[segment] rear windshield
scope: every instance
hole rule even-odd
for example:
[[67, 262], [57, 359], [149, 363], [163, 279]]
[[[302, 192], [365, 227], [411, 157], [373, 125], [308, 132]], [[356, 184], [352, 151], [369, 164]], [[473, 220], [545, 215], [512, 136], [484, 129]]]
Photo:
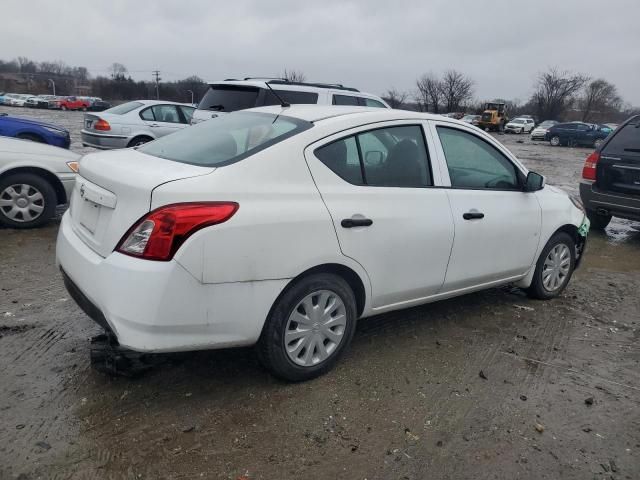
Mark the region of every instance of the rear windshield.
[[243, 159], [312, 127], [312, 123], [290, 117], [272, 114], [253, 112], [237, 112], [232, 114], [222, 116], [191, 126], [147, 144], [139, 148], [140, 152], [178, 162], [210, 167], [223, 166]]
[[210, 87], [198, 105], [198, 109], [202, 110], [232, 112], [238, 110], [248, 109], [256, 106], [259, 88], [230, 85], [216, 85]]
[[602, 153], [607, 154], [640, 156], [640, 119], [632, 123], [629, 123], [618, 129], [604, 148]]
[[139, 102], [129, 102], [114, 107], [107, 110], [103, 113], [115, 114], [118, 115], [122, 115], [134, 110], [138, 108], [143, 106], [143, 104]]

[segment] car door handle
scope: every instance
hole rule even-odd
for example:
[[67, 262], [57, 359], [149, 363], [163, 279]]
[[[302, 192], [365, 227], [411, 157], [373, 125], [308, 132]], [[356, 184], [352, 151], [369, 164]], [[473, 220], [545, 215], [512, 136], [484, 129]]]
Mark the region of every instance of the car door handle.
[[341, 226], [344, 228], [365, 227], [371, 226], [373, 222], [371, 219], [365, 218], [351, 218], [347, 219], [343, 219], [341, 222]]
[[466, 220], [480, 219], [484, 218], [484, 214], [479, 212], [468, 212], [463, 214], [463, 218]]
[[153, 123], [155, 124], [151, 124], [148, 126], [153, 127], [158, 127], [161, 125], [157, 124]]

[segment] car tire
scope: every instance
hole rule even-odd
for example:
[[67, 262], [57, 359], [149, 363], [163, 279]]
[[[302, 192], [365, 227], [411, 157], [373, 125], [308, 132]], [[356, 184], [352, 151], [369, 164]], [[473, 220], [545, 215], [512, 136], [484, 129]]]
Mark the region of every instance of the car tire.
[[[28, 173], [15, 173], [0, 179], [0, 225], [12, 228], [25, 229], [39, 227], [51, 219], [55, 213], [57, 198], [54, 188], [48, 181], [39, 175]], [[15, 212], [14, 207], [20, 208], [21, 212]], [[25, 215], [34, 217], [28, 220]]]
[[62, 111], [66, 111], [67, 109], [67, 107], [63, 105], [63, 106], [60, 107], [60, 108]]
[[[330, 370], [348, 347], [354, 334], [357, 320], [357, 309], [354, 293], [346, 281], [337, 275], [326, 273], [320, 273], [301, 278], [285, 290], [273, 306], [256, 347], [260, 361], [274, 376], [292, 382], [306, 381], [319, 376]], [[327, 310], [327, 305], [333, 305], [332, 310]]]
[[596, 212], [591, 210], [587, 210], [586, 214], [589, 219], [590, 223], [590, 227], [595, 230], [604, 230], [608, 225], [612, 219], [612, 215], [601, 215]]
[[545, 246], [536, 264], [532, 282], [530, 286], [527, 290], [528, 295], [533, 298], [545, 300], [559, 296], [569, 283], [575, 267], [575, 243], [572, 237], [568, 234], [564, 232], [558, 232], [552, 236]]
[[29, 133], [24, 133], [17, 135], [16, 139], [17, 138], [30, 141], [32, 141], [38, 143], [46, 143], [44, 139], [41, 137], [37, 135]]
[[139, 136], [134, 138], [128, 143], [127, 148], [131, 148], [140, 146], [153, 140], [151, 137], [143, 136]]
[[556, 136], [554, 136], [550, 138], [550, 142], [551, 146], [560, 146], [561, 144], [560, 137]]
[[604, 141], [603, 139], [596, 139], [594, 142], [594, 148], [596, 149], [600, 147]]

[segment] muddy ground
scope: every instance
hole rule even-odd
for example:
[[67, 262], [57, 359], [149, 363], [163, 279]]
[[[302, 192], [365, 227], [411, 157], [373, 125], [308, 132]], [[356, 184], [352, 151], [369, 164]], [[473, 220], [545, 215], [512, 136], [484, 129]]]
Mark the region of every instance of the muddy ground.
[[[167, 363], [138, 379], [111, 378], [92, 371], [88, 362], [89, 338], [99, 331], [69, 298], [53, 263], [57, 222], [33, 231], [0, 230], [0, 479], [183, 478], [317, 479], [334, 478], [361, 479], [549, 479], [640, 479], [640, 294], [640, 224], [615, 220], [605, 233], [591, 232], [586, 260], [561, 298], [549, 302], [531, 301], [516, 289], [501, 288], [361, 321], [353, 345], [335, 370], [320, 379], [292, 386], [273, 379], [258, 365], [251, 348], [170, 356]], [[549, 181], [575, 192], [586, 149], [556, 148], [515, 135], [499, 137], [531, 168], [547, 176]], [[53, 119], [75, 129], [73, 148], [77, 150], [81, 113], [19, 112]]]

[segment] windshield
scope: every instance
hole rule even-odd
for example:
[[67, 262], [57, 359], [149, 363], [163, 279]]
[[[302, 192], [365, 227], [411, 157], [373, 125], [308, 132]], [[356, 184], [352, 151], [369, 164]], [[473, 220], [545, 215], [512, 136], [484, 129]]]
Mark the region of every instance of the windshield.
[[310, 122], [280, 115], [252, 112], [238, 112], [218, 117], [184, 129], [138, 148], [141, 152], [174, 161], [202, 166], [215, 167], [226, 165], [247, 157], [312, 127]]
[[212, 85], [205, 94], [198, 106], [198, 110], [222, 111], [229, 112], [251, 108], [256, 106], [259, 88], [231, 85]]
[[109, 109], [104, 112], [105, 113], [121, 115], [128, 113], [138, 108], [143, 106], [144, 104], [137, 102], [128, 102]]

